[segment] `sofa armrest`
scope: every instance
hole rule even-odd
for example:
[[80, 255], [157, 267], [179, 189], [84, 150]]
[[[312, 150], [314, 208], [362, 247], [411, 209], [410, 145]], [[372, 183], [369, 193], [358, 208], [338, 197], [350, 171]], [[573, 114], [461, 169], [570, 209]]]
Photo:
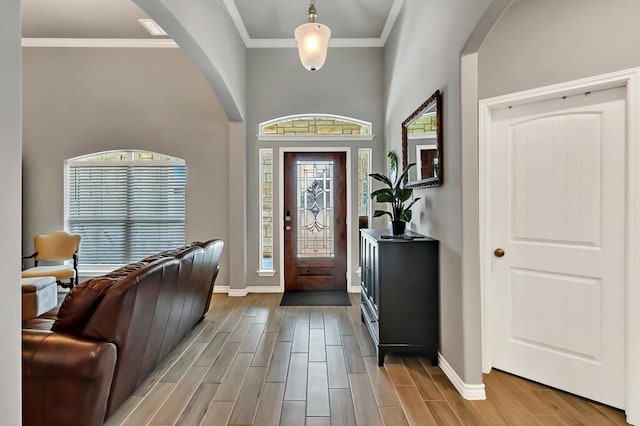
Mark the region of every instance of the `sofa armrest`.
[[36, 330], [22, 330], [23, 405], [23, 425], [64, 424], [76, 424], [82, 418], [82, 425], [102, 425], [106, 411], [110, 388], [116, 362], [116, 347], [111, 343], [81, 339], [68, 334]]

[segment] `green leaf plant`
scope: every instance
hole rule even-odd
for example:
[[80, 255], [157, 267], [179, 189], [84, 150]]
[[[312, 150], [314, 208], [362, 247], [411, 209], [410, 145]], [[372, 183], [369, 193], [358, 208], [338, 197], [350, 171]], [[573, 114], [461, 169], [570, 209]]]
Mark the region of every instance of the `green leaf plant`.
[[404, 188], [404, 181], [410, 168], [417, 163], [409, 163], [403, 170], [401, 174], [397, 177], [395, 182], [392, 182], [390, 178], [380, 173], [375, 173], [369, 174], [370, 177], [386, 185], [386, 187], [376, 190], [371, 193], [371, 199], [375, 199], [379, 203], [391, 203], [391, 211], [375, 210], [373, 217], [379, 217], [387, 214], [393, 221], [399, 221], [410, 222], [412, 215], [411, 207], [421, 198], [415, 198], [411, 200], [413, 193], [413, 188]]

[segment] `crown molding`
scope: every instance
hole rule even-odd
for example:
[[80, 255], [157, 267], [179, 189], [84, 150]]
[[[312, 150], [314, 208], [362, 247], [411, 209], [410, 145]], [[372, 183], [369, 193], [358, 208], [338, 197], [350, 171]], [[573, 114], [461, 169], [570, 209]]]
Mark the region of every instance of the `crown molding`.
[[[294, 38], [251, 38], [248, 32], [237, 7], [234, 0], [222, 0], [242, 40], [247, 48], [298, 48]], [[331, 38], [329, 41], [329, 47], [338, 48], [361, 47], [384, 47], [402, 7], [405, 0], [394, 0], [386, 20], [380, 37], [376, 38]]]
[[[179, 47], [172, 39], [124, 39], [102, 38], [22, 38], [22, 47], [69, 47], [92, 48], [175, 48]], [[329, 40], [329, 47], [342, 48], [357, 47], [361, 48], [374, 47], [384, 47], [395, 22], [404, 3], [404, 0], [394, 0], [380, 37], [376, 38], [333, 38]], [[247, 48], [297, 48], [294, 38], [262, 39], [255, 39], [250, 37], [239, 12], [233, 0], [222, 0], [239, 34]]]
[[[331, 38], [329, 41], [329, 47], [336, 48], [363, 47], [384, 47], [384, 42], [378, 38]], [[298, 48], [295, 39], [286, 39], [282, 38], [280, 39], [250, 39], [246, 47], [249, 48]]]
[[92, 48], [178, 48], [179, 46], [172, 39], [120, 39], [98, 38], [22, 38], [22, 47], [69, 47]]
[[222, 0], [230, 16], [233, 21], [235, 26], [245, 45], [245, 47], [249, 47], [249, 45], [252, 39], [251, 39], [237, 7], [234, 0]]
[[404, 0], [395, 0], [391, 8], [380, 37], [383, 46], [385, 45], [398, 16], [402, 7], [404, 3]]

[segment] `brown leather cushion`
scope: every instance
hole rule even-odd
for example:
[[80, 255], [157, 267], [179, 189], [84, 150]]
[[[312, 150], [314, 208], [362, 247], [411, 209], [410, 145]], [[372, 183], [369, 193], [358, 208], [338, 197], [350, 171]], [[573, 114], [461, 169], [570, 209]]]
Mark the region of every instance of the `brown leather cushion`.
[[102, 277], [83, 282], [68, 293], [58, 311], [58, 317], [52, 326], [52, 330], [60, 332], [67, 332], [79, 335], [104, 296], [105, 292], [115, 284], [119, 280], [116, 278]]
[[51, 330], [54, 320], [45, 318], [37, 317], [39, 318], [34, 318], [22, 321], [22, 329], [37, 330], [42, 330], [47, 331]]
[[178, 248], [160, 252], [150, 256], [142, 260], [142, 262], [152, 262], [159, 259], [167, 257], [174, 257], [179, 255], [184, 252], [189, 250], [195, 246], [197, 246], [202, 243], [194, 242]]
[[58, 313], [60, 306], [56, 306], [56, 307], [49, 311], [39, 316], [39, 318], [46, 319], [56, 320], [58, 315]]
[[140, 262], [132, 263], [108, 273], [103, 276], [86, 281], [71, 290], [65, 298], [58, 312], [58, 317], [53, 325], [52, 330], [60, 332], [66, 332], [80, 335], [107, 291], [117, 283], [133, 273], [145, 267], [150, 264], [142, 261]]
[[121, 278], [127, 276], [136, 271], [146, 266], [149, 263], [145, 261], [139, 261], [141, 262], [132, 263], [124, 266], [118, 269], [112, 271], [104, 275], [104, 277], [117, 278]]
[[111, 287], [121, 280], [148, 265], [148, 263], [142, 262], [136, 262], [117, 269], [101, 277], [98, 277], [84, 282], [70, 291], [64, 300], [58, 312], [57, 319], [53, 325], [52, 330], [60, 332], [66, 332], [80, 335], [82, 331], [106, 293]]

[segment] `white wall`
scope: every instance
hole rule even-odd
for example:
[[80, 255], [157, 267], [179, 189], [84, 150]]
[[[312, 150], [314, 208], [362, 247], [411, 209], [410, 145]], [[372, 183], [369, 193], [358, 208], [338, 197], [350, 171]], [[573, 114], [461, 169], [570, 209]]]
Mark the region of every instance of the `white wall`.
[[[65, 159], [100, 151], [118, 149], [134, 149], [149, 150], [183, 158], [187, 166], [186, 215], [186, 241], [220, 238], [228, 242], [229, 122], [220, 103], [199, 71], [180, 49], [23, 48], [24, 103], [23, 192], [23, 253], [30, 254], [33, 249], [33, 235], [63, 228], [63, 163]], [[217, 284], [229, 285], [228, 249], [224, 251]]]
[[[382, 165], [384, 132], [383, 125], [383, 52], [381, 48], [329, 48], [327, 61], [323, 68], [315, 72], [308, 72], [300, 63], [296, 49], [249, 49], [248, 71], [247, 168], [247, 221], [249, 225], [247, 232], [247, 284], [252, 285], [277, 286], [280, 282], [280, 276], [259, 278], [256, 274], [259, 264], [259, 233], [260, 229], [258, 195], [259, 169], [258, 148], [274, 148], [274, 183], [278, 183], [278, 146], [283, 145], [292, 147], [311, 146], [315, 143], [291, 142], [287, 143], [257, 142], [258, 123], [274, 118], [299, 113], [329, 113], [348, 116], [372, 122], [376, 138], [372, 141], [347, 142], [343, 141], [315, 142], [316, 146], [350, 146], [354, 148], [349, 168], [353, 176], [357, 176], [357, 148], [374, 147], [374, 170], [379, 170], [375, 163]], [[278, 210], [280, 201], [275, 190], [274, 199], [274, 265], [280, 265], [280, 231], [277, 225], [281, 214]], [[356, 200], [358, 195], [354, 187], [352, 198], [353, 209], [351, 235], [357, 245], [358, 238]], [[355, 273], [358, 263], [358, 249], [356, 244], [352, 254], [352, 284], [359, 285]]]
[[0, 206], [0, 233], [2, 240], [0, 247], [0, 282], [2, 286], [2, 300], [0, 308], [0, 332], [3, 342], [0, 346], [0, 361], [3, 365], [0, 369], [0, 423], [10, 425], [21, 425], [21, 337], [20, 327], [21, 293], [19, 283], [20, 278], [21, 200], [21, 97], [20, 0], [5, 0], [0, 3], [0, 145], [2, 152], [0, 159], [0, 192], [2, 196]]
[[527, 0], [513, 5], [508, 9], [486, 39], [479, 52], [479, 95], [480, 99], [577, 79], [640, 66], [640, 26], [637, 21], [640, 16], [640, 3], [636, 0]]
[[[490, 2], [486, 0], [453, 0], [445, 2], [433, 0], [406, 0], [385, 49], [385, 73], [386, 107], [385, 123], [387, 148], [401, 155], [400, 124], [438, 88], [443, 94], [444, 183], [441, 187], [417, 190], [415, 194], [423, 199], [415, 206], [411, 229], [440, 240], [441, 337], [440, 352], [461, 378], [468, 384], [481, 384], [481, 350], [480, 327], [477, 322], [466, 321], [469, 308], [467, 294], [471, 289], [464, 287], [462, 280], [461, 158], [460, 52]], [[479, 299], [470, 302], [480, 305]]]

